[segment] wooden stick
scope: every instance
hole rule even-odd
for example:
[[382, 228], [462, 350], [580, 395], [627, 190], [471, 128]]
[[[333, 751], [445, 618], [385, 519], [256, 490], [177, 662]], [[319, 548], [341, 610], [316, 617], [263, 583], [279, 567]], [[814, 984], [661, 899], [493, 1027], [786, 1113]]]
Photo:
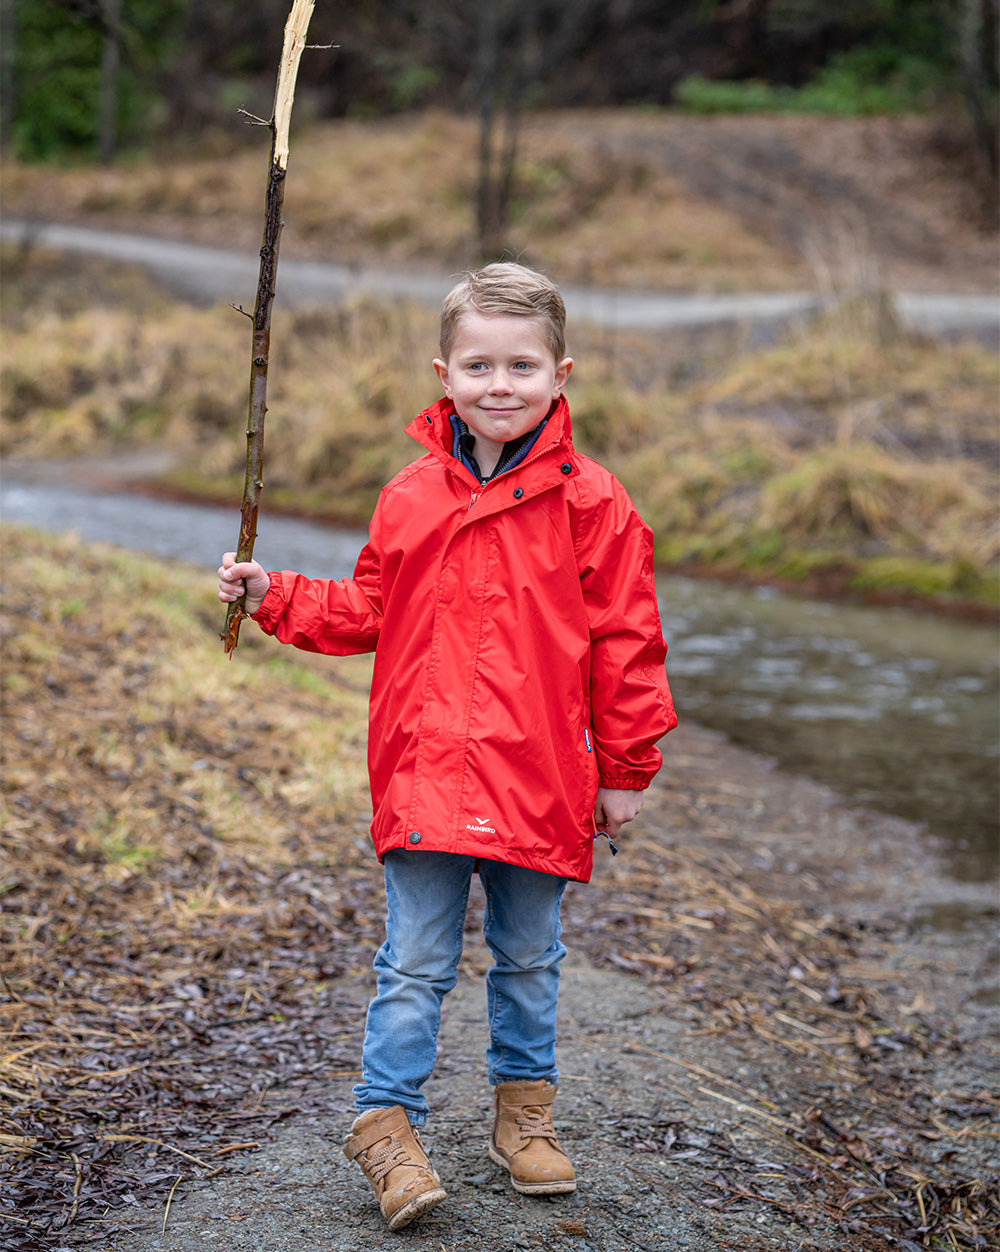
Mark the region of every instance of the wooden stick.
[[208, 1168], [208, 1164], [203, 1160], [180, 1149], [162, 1140], [142, 1135], [138, 1135], [114, 1133], [100, 1135], [103, 1142], [142, 1142], [151, 1144], [173, 1152], [185, 1159], [190, 1161], [204, 1168]]
[[[259, 275], [253, 320], [246, 468], [237, 554], [237, 562], [252, 560], [260, 493], [263, 486], [263, 440], [272, 307], [274, 298], [284, 189], [289, 147], [289, 129], [298, 67], [315, 0], [294, 0], [285, 28], [283, 49], [276, 87], [273, 116], [268, 124], [273, 132]], [[240, 624], [245, 614], [245, 593], [228, 607], [223, 640], [225, 653], [230, 656], [237, 646]]]
[[182, 1180], [183, 1174], [178, 1176], [171, 1189], [168, 1197], [164, 1213], [161, 1229], [161, 1234], [165, 1233], [167, 1222], [175, 1191]]

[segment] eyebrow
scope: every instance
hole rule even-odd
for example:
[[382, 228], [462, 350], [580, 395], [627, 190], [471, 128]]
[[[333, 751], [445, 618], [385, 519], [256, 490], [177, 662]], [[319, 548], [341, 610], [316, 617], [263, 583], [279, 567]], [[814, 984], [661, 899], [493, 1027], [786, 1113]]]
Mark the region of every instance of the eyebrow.
[[[503, 358], [515, 360], [537, 361], [544, 358], [546, 352], [542, 349], [536, 350], [506, 352], [502, 354]], [[488, 352], [480, 352], [470, 348], [469, 350], [459, 351], [456, 355], [460, 361], [474, 361], [494, 359], [493, 355]]]

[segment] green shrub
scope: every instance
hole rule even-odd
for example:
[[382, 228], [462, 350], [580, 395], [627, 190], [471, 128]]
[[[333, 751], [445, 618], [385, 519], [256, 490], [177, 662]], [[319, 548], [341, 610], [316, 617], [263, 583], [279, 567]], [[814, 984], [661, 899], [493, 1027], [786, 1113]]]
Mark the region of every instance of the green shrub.
[[675, 100], [687, 111], [701, 114], [783, 112], [813, 113], [840, 116], [892, 114], [928, 107], [944, 86], [940, 69], [928, 60], [887, 45], [861, 45], [835, 56], [801, 89], [758, 80], [714, 81], [695, 75], [682, 80], [675, 89]]
[[761, 80], [727, 81], [710, 80], [698, 75], [692, 75], [680, 81], [674, 89], [674, 100], [688, 112], [700, 114], [736, 114], [780, 111], [781, 90]]
[[807, 84], [794, 94], [802, 111], [848, 116], [899, 113], [929, 105], [943, 86], [940, 70], [928, 61], [887, 45], [857, 46], [837, 55]]
[[[12, 44], [13, 109], [9, 124], [12, 154], [24, 160], [51, 161], [71, 155], [90, 159], [98, 154], [103, 28], [98, 5], [72, 5], [46, 0], [21, 0], [13, 5], [13, 19], [3, 37]], [[158, 98], [161, 76], [170, 71], [179, 29], [191, 0], [123, 0], [121, 10], [120, 62], [116, 82], [116, 132], [124, 144], [139, 138]]]

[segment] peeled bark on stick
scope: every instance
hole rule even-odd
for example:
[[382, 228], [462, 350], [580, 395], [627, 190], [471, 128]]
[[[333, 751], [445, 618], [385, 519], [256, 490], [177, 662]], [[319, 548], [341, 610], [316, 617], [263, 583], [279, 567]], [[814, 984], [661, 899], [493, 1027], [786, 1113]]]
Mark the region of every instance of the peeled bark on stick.
[[[268, 124], [273, 134], [259, 275], [253, 318], [246, 471], [241, 509], [241, 521], [237, 552], [237, 562], [252, 560], [260, 493], [263, 486], [263, 443], [272, 305], [274, 300], [282, 208], [288, 155], [290, 119], [298, 68], [315, 0], [294, 0], [285, 28], [283, 50], [277, 82], [273, 116]], [[225, 653], [231, 655], [237, 646], [240, 623], [245, 615], [245, 594], [229, 605], [223, 638]]]

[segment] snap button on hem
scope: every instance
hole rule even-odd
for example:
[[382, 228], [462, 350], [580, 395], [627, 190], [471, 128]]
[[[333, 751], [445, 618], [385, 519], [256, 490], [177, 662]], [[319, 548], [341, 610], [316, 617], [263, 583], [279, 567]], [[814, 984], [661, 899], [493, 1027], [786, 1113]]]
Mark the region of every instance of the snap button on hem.
[[421, 834], [418, 832], [411, 832], [408, 837], [409, 843], [414, 844], [419, 844], [421, 840]]

